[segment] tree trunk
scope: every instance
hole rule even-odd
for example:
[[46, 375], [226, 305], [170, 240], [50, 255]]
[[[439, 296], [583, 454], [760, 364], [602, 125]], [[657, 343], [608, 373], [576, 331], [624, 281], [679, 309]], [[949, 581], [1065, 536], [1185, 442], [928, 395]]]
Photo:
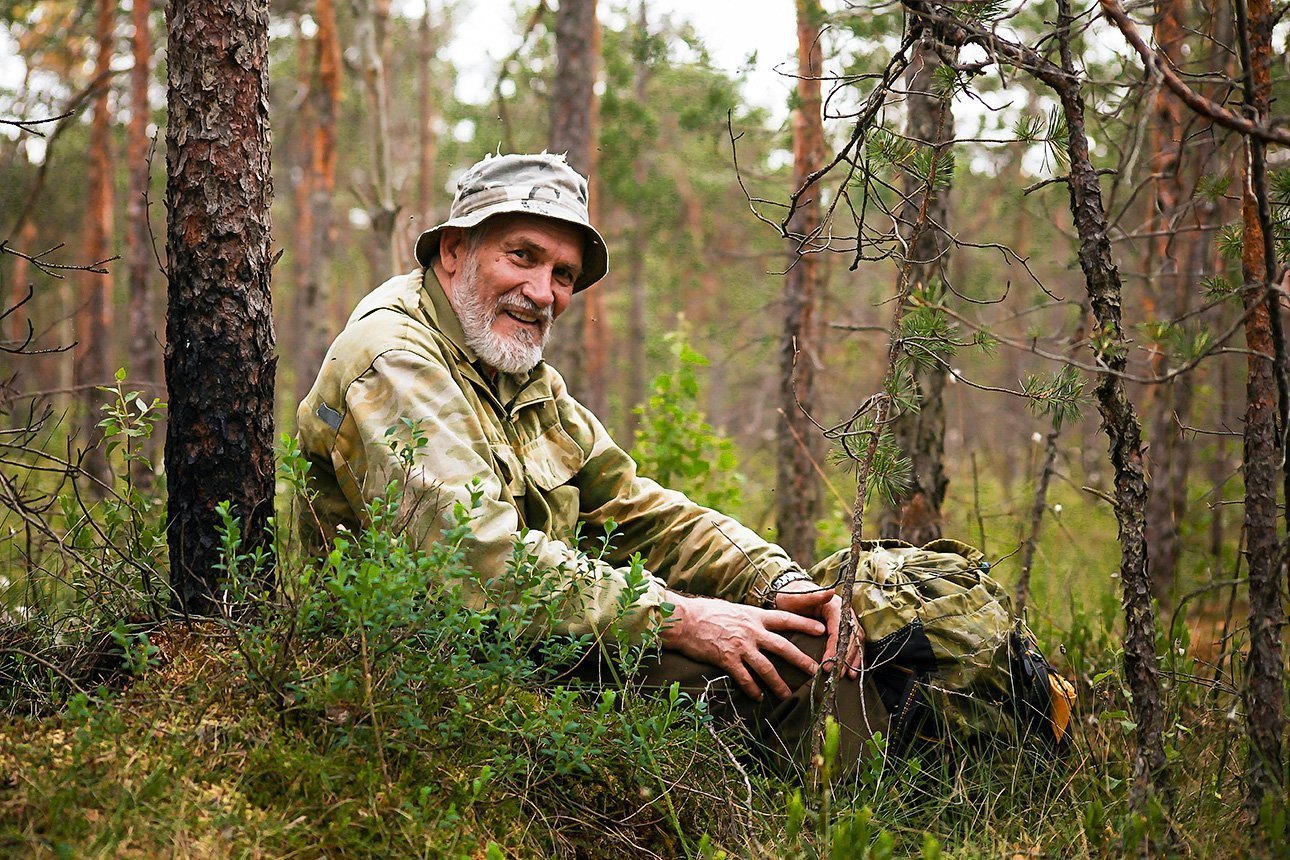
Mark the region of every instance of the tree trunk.
[[[1152, 234], [1148, 257], [1147, 275], [1156, 285], [1155, 317], [1163, 321], [1175, 320], [1187, 312], [1195, 282], [1189, 269], [1189, 245], [1205, 237], [1175, 232], [1183, 199], [1183, 105], [1170, 89], [1158, 82], [1152, 98], [1151, 167], [1157, 197], [1147, 227]], [[1189, 447], [1174, 415], [1186, 416], [1191, 402], [1191, 383], [1158, 385], [1151, 403], [1151, 418], [1147, 422], [1156, 443], [1148, 447], [1151, 472], [1155, 478], [1147, 504], [1147, 549], [1152, 591], [1158, 600], [1166, 601], [1174, 585], [1180, 545], [1179, 526], [1187, 507], [1187, 479]], [[1184, 7], [1181, 0], [1156, 0], [1155, 38], [1158, 51], [1177, 67], [1182, 63]], [[1168, 369], [1164, 351], [1152, 352], [1152, 373], [1163, 376]]]
[[308, 163], [304, 172], [308, 182], [307, 217], [309, 232], [306, 257], [302, 260], [301, 282], [297, 284], [299, 316], [297, 323], [303, 336], [297, 359], [297, 394], [301, 398], [308, 392], [333, 335], [328, 298], [330, 291], [328, 265], [336, 239], [333, 213], [337, 160], [337, 121], [341, 91], [341, 50], [333, 0], [316, 0], [314, 15], [318, 29], [315, 38], [315, 68], [309, 87], [310, 115], [314, 122], [308, 131]]
[[1098, 177], [1092, 163], [1084, 123], [1084, 101], [1070, 52], [1070, 20], [1068, 4], [1062, 0], [1059, 24], [1063, 68], [1068, 76], [1066, 85], [1057, 89], [1068, 128], [1069, 180], [1070, 207], [1080, 242], [1078, 254], [1099, 336], [1092, 339], [1095, 361], [1109, 370], [1098, 377], [1096, 396], [1114, 470], [1115, 502], [1121, 557], [1120, 571], [1125, 618], [1124, 647], [1125, 676], [1133, 698], [1137, 746], [1133, 770], [1132, 800], [1140, 810], [1149, 794], [1163, 792], [1166, 780], [1158, 660], [1155, 648], [1155, 617], [1151, 598], [1145, 540], [1145, 507], [1148, 489], [1143, 461], [1140, 424], [1120, 376], [1127, 364], [1127, 347], [1121, 323], [1121, 280], [1112, 255]]
[[399, 207], [395, 201], [392, 168], [388, 68], [386, 60], [386, 34], [390, 10], [390, 0], [355, 0], [356, 33], [366, 100], [368, 131], [371, 163], [367, 186], [362, 192], [372, 232], [367, 252], [372, 284], [381, 282], [398, 271], [394, 253], [394, 235]]
[[[595, 178], [598, 104], [594, 89], [599, 64], [600, 32], [596, 14], [596, 0], [562, 0], [556, 13], [555, 26], [557, 65], [551, 95], [550, 131], [551, 151], [566, 154], [570, 165], [588, 178], [590, 198], [589, 210], [592, 222], [596, 222], [599, 206]], [[594, 412], [604, 417], [607, 394], [608, 330], [604, 298], [606, 284], [602, 282], [581, 295], [581, 301], [575, 303], [553, 356], [559, 368], [567, 373], [578, 368], [568, 381], [572, 392]], [[576, 346], [580, 341], [582, 352], [578, 355]]]
[[[151, 43], [150, 24], [151, 4], [146, 0], [132, 0], [133, 49], [133, 67], [130, 74], [131, 116], [127, 134], [127, 156], [129, 176], [129, 197], [127, 209], [126, 254], [130, 349], [132, 385], [139, 387], [149, 397], [161, 397], [160, 348], [150, 277], [155, 262], [148, 208], [150, 169], [148, 127], [151, 115], [149, 88], [151, 77]], [[164, 434], [159, 428], [144, 442], [144, 453], [148, 463], [157, 464]], [[153, 476], [151, 472], [136, 462], [132, 479], [140, 486], [151, 487]]]
[[[279, 336], [295, 360], [287, 364], [296, 401], [302, 400], [312, 384], [316, 365], [310, 361], [306, 351], [312, 352], [310, 338], [312, 329], [310, 314], [317, 303], [316, 284], [311, 296], [309, 275], [312, 259], [315, 255], [312, 201], [314, 182], [312, 159], [317, 120], [314, 104], [316, 92], [315, 41], [305, 34], [300, 15], [295, 20], [297, 90], [286, 125], [279, 128], [280, 137], [290, 140], [290, 147], [279, 144], [279, 153], [288, 150], [293, 163], [289, 172], [291, 178], [294, 216], [291, 220], [292, 306], [288, 321], [284, 327], [279, 316]], [[278, 314], [282, 314], [282, 288], [279, 280]]]
[[[110, 482], [110, 474], [98, 424], [104, 394], [95, 387], [110, 384], [113, 374], [109, 367], [112, 326], [114, 279], [112, 275], [82, 272], [83, 293], [76, 317], [76, 347], [74, 353], [74, 382], [81, 404], [87, 451], [83, 467], [96, 482]], [[110, 257], [113, 229], [113, 176], [111, 152], [111, 131], [108, 101], [116, 6], [115, 0], [98, 0], [96, 39], [97, 51], [95, 77], [100, 83], [92, 102], [88, 163], [88, 197], [85, 210], [86, 256], [94, 262]]]
[[[882, 538], [898, 538], [920, 545], [941, 536], [941, 510], [948, 483], [944, 467], [945, 410], [943, 398], [946, 372], [940, 365], [914, 371], [913, 380], [919, 409], [900, 413], [891, 427], [898, 446], [911, 460], [911, 485], [890, 504], [882, 503], [878, 524]], [[909, 293], [922, 295], [934, 304], [943, 299], [950, 249], [948, 232], [949, 190], [944, 177], [919, 177], [907, 173], [904, 180], [905, 201], [900, 215], [901, 229], [909, 248]], [[923, 23], [923, 34], [906, 75], [907, 134], [917, 145], [935, 148], [938, 163], [955, 136], [950, 95], [937, 91], [936, 72], [943, 64], [936, 51], [940, 39], [933, 23]], [[926, 212], [922, 229], [914, 230], [925, 205]]]
[[[1267, 218], [1259, 211], [1267, 199], [1263, 143], [1247, 136], [1242, 184], [1242, 302], [1246, 311], [1247, 375], [1244, 441], [1245, 527], [1249, 580], [1249, 652], [1245, 666], [1243, 694], [1249, 750], [1246, 773], [1246, 809], [1255, 815], [1267, 795], [1280, 799], [1276, 806], [1285, 806], [1282, 786], [1283, 677], [1281, 626], [1285, 619], [1279, 591], [1282, 551], [1277, 535], [1279, 458], [1277, 425], [1278, 409], [1274, 357], [1277, 353], [1271, 307], [1279, 312], [1280, 302], [1269, 302], [1265, 293], [1272, 284], [1271, 243], [1265, 242]], [[1245, 75], [1246, 109], [1251, 119], [1263, 124], [1269, 116], [1272, 12], [1269, 0], [1249, 0], [1247, 21], [1242, 0], [1237, 0], [1238, 32]]]
[[442, 87], [437, 87], [432, 72], [438, 46], [435, 31], [431, 22], [431, 0], [425, 0], [424, 10], [419, 26], [418, 102], [419, 106], [419, 165], [417, 195], [417, 216], [420, 221], [419, 233], [432, 227], [440, 220], [431, 216], [435, 203], [434, 183], [433, 183], [437, 144], [436, 125], [438, 121], [436, 92]]
[[[646, 207], [637, 206], [634, 211], [632, 227], [628, 241], [626, 266], [630, 308], [627, 322], [625, 414], [626, 440], [628, 451], [634, 446], [640, 419], [635, 410], [644, 404], [646, 397], [646, 327], [647, 287], [645, 272], [645, 259], [649, 245], [651, 214]], [[633, 95], [639, 105], [647, 104], [650, 67], [647, 48], [649, 37], [646, 0], [641, 0], [639, 7]], [[641, 147], [632, 165], [633, 180], [637, 187], [644, 187], [648, 177], [649, 147]]]
[[130, 74], [131, 116], [128, 130], [127, 159], [129, 163], [129, 198], [127, 213], [129, 225], [126, 235], [126, 260], [129, 291], [129, 311], [130, 353], [133, 360], [132, 377], [152, 395], [160, 396], [159, 375], [159, 348], [149, 280], [154, 262], [147, 198], [150, 174], [148, 127], [151, 115], [148, 91], [151, 77], [150, 3], [145, 0], [132, 0], [133, 40], [133, 67]]
[[[820, 225], [819, 186], [799, 201], [788, 228], [793, 248], [785, 281], [785, 318], [780, 350], [780, 409], [776, 505], [777, 542], [799, 563], [809, 566], [815, 554], [816, 525], [821, 513], [821, 488], [817, 471], [823, 458], [822, 436], [812, 422], [816, 396], [816, 365], [820, 362], [817, 313], [819, 303], [821, 260], [817, 235]], [[796, 192], [825, 161], [821, 97], [822, 53], [819, 41], [823, 13], [817, 0], [797, 0], [797, 103], [792, 117], [794, 162], [791, 192]]]
[[[169, 541], [175, 606], [186, 613], [210, 614], [220, 590], [220, 542], [215, 506], [226, 500], [241, 523], [244, 553], [268, 548], [267, 520], [272, 515], [274, 482], [274, 380], [276, 368], [270, 289], [270, 207], [272, 188], [268, 92], [268, 0], [171, 0], [168, 10], [167, 238], [169, 263], [168, 329], [165, 361], [170, 410], [166, 460], [169, 477]], [[272, 573], [261, 572], [266, 588]]]

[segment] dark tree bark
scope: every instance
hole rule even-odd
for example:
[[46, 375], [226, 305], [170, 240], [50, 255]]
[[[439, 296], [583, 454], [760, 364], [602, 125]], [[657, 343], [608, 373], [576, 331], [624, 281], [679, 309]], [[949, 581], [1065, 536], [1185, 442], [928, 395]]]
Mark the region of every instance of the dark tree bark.
[[[818, 192], [799, 201], [788, 227], [793, 246], [784, 291], [785, 318], [780, 350], [780, 420], [778, 424], [778, 446], [776, 508], [777, 541], [797, 562], [809, 566], [815, 554], [816, 526], [821, 510], [821, 488], [817, 471], [822, 460], [823, 440], [810, 417], [814, 410], [816, 395], [816, 369], [820, 359], [817, 315], [822, 269], [818, 236], [821, 218]], [[823, 14], [817, 0], [797, 0], [797, 102], [792, 117], [794, 160], [791, 192], [798, 190], [825, 161], [821, 94], [822, 52], [819, 40]]]
[[[948, 484], [944, 463], [945, 409], [943, 395], [946, 377], [945, 369], [939, 365], [914, 371], [913, 383], [920, 408], [902, 413], [892, 422], [892, 432], [900, 448], [911, 461], [911, 485], [889, 504], [882, 503], [877, 525], [883, 538], [898, 538], [920, 545], [941, 536], [941, 509]], [[929, 188], [929, 178], [906, 174], [903, 189], [906, 199], [900, 214], [901, 231], [908, 245], [909, 287], [911, 294], [923, 293], [929, 302], [939, 302], [945, 293], [945, 278], [950, 256], [949, 221], [949, 188], [943, 176]], [[950, 94], [937, 92], [936, 73], [943, 64], [938, 54], [939, 39], [934, 21], [923, 23], [923, 33], [906, 74], [906, 134], [914, 143], [935, 148], [939, 160], [955, 136]], [[925, 211], [923, 228], [914, 230], [920, 213]]]
[[1096, 396], [1114, 472], [1114, 496], [1121, 556], [1122, 602], [1125, 614], [1124, 655], [1125, 676], [1132, 696], [1136, 727], [1131, 802], [1141, 810], [1153, 792], [1167, 799], [1158, 659], [1154, 647], [1155, 627], [1145, 542], [1145, 505], [1148, 492], [1138, 417], [1120, 375], [1126, 366], [1128, 348], [1121, 322], [1121, 280], [1113, 258], [1097, 172], [1091, 160], [1085, 128], [1083, 88], [1071, 54], [1071, 18], [1068, 0], [1059, 0], [1058, 43], [1061, 59], [1060, 67], [1029, 48], [940, 12], [921, 0], [905, 0], [905, 5], [917, 15], [938, 20], [948, 41], [979, 44], [989, 55], [1027, 72], [1053, 90], [1059, 99], [1068, 130], [1069, 175], [1065, 178], [1079, 243], [1078, 255], [1096, 328], [1090, 341], [1097, 364], [1108, 369], [1097, 377]]
[[1140, 809], [1149, 794], [1163, 792], [1166, 780], [1163, 735], [1164, 712], [1160, 697], [1158, 658], [1155, 649], [1155, 623], [1145, 542], [1145, 506], [1148, 493], [1138, 417], [1120, 376], [1127, 364], [1127, 344], [1121, 324], [1121, 279], [1112, 255], [1098, 176], [1091, 159], [1084, 123], [1084, 99], [1070, 51], [1071, 21], [1067, 0], [1059, 0], [1059, 33], [1063, 75], [1056, 89], [1067, 124], [1070, 173], [1067, 181], [1071, 209], [1080, 243], [1078, 256], [1098, 334], [1090, 340], [1097, 363], [1108, 369], [1098, 377], [1096, 396], [1114, 470], [1115, 502], [1121, 557], [1122, 602], [1125, 613], [1124, 652], [1125, 675], [1132, 695], [1136, 724], [1136, 745], [1131, 798]]
[[[110, 384], [113, 373], [109, 367], [112, 326], [114, 279], [112, 275], [83, 272], [81, 276], [82, 292], [76, 316], [76, 346], [74, 352], [74, 384], [81, 402], [87, 452], [82, 466], [98, 482], [110, 481], [106, 454], [101, 443], [101, 432], [97, 426], [103, 394], [95, 387]], [[108, 100], [116, 7], [115, 0], [98, 0], [97, 8], [95, 77], [99, 84], [92, 101], [88, 162], [88, 197], [85, 210], [86, 256], [95, 262], [110, 257], [113, 232], [113, 178], [111, 148], [111, 129]]]
[[[598, 208], [598, 197], [595, 186], [598, 99], [594, 90], [600, 55], [600, 30], [596, 15], [596, 0], [562, 0], [555, 16], [555, 29], [557, 62], [550, 105], [550, 139], [552, 152], [565, 153], [571, 166], [589, 179], [591, 221], [595, 224]], [[583, 293], [567, 315], [562, 334], [554, 345], [553, 361], [567, 372], [577, 365], [579, 372], [569, 378], [570, 389], [592, 410], [604, 418], [607, 394], [608, 340], [609, 335], [604, 298], [607, 283], [603, 282]], [[574, 346], [581, 342], [581, 354]]]
[[[1285, 620], [1279, 588], [1283, 553], [1277, 534], [1279, 465], [1278, 414], [1279, 409], [1275, 360], [1281, 352], [1275, 342], [1277, 326], [1271, 312], [1280, 312], [1280, 302], [1267, 300], [1274, 275], [1273, 249], [1268, 234], [1266, 170], [1262, 141], [1247, 136], [1242, 184], [1242, 301], [1247, 313], [1245, 327], [1248, 352], [1244, 443], [1245, 527], [1249, 580], [1249, 652], [1246, 660], [1243, 694], [1249, 750], [1246, 772], [1245, 805], [1255, 815], [1266, 796], [1280, 797], [1279, 807], [1285, 804], [1282, 776], [1283, 688], [1284, 671], [1280, 628]], [[1245, 76], [1246, 109], [1251, 120], [1262, 124], [1269, 116], [1271, 88], [1270, 67], [1273, 18], [1269, 0], [1249, 0], [1247, 17], [1244, 0], [1237, 0], [1238, 33]]]
[[169, 541], [175, 606], [186, 613], [208, 614], [214, 609], [220, 578], [215, 506], [226, 500], [242, 524], [245, 551], [268, 547], [267, 519], [272, 513], [274, 483], [273, 436], [275, 357], [270, 290], [270, 206], [272, 190], [268, 89], [268, 0], [171, 0], [168, 9], [167, 239], [169, 262], [169, 303], [165, 365], [170, 407], [166, 459], [169, 476]]

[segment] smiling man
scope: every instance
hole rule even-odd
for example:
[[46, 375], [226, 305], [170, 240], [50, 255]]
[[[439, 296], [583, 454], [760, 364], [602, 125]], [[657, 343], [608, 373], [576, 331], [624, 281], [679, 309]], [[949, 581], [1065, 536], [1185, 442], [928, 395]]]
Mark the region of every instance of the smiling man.
[[[593, 285], [609, 271], [606, 244], [587, 218], [587, 183], [559, 155], [488, 156], [463, 174], [446, 222], [418, 238], [416, 271], [393, 278], [363, 299], [328, 352], [316, 383], [299, 408], [300, 439], [318, 495], [312, 518], [325, 542], [340, 528], [361, 529], [366, 506], [394, 483], [402, 487], [403, 512], [414, 540], [428, 546], [452, 523], [454, 504], [474, 505], [466, 561], [485, 576], [503, 572], [518, 542], [555, 579], [556, 632], [636, 639], [656, 630], [662, 649], [645, 665], [639, 683], [710, 694], [712, 710], [742, 719], [778, 761], [801, 760], [808, 746], [814, 703], [812, 680], [833, 657], [842, 607], [833, 591], [819, 588], [784, 552], [738, 523], [638, 474], [634, 463], [590, 412], [570, 396], [561, 375], [541, 359], [553, 325], [576, 293]], [[885, 727], [886, 714], [869, 684], [849, 683], [839, 695], [844, 755], [854, 757], [873, 730]], [[589, 558], [573, 542], [577, 527], [596, 535], [612, 520], [616, 532], [609, 551]], [[638, 552], [646, 564], [643, 582], [629, 574], [630, 560]], [[598, 665], [593, 658], [574, 671], [594, 677]], [[846, 662], [855, 667], [859, 651], [855, 642]], [[492, 595], [472, 595], [483, 605]]]

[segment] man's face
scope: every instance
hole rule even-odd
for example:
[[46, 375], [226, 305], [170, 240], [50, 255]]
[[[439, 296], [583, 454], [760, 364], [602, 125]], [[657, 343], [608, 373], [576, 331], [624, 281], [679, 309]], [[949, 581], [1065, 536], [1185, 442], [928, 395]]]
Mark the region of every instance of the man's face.
[[583, 235], [578, 228], [548, 218], [521, 214], [506, 214], [487, 219], [473, 247], [462, 230], [445, 231], [441, 247], [441, 263], [445, 271], [444, 289], [462, 325], [467, 343], [488, 366], [507, 373], [525, 373], [540, 361], [554, 319], [568, 307], [582, 265]]

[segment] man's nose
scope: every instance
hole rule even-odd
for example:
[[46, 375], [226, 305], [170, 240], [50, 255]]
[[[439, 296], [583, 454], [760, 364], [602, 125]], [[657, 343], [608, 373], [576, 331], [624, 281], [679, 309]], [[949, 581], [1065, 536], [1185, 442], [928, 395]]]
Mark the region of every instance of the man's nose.
[[539, 266], [530, 270], [530, 275], [525, 284], [523, 290], [524, 295], [541, 308], [546, 308], [554, 303], [555, 293], [555, 285], [553, 267], [549, 266]]

